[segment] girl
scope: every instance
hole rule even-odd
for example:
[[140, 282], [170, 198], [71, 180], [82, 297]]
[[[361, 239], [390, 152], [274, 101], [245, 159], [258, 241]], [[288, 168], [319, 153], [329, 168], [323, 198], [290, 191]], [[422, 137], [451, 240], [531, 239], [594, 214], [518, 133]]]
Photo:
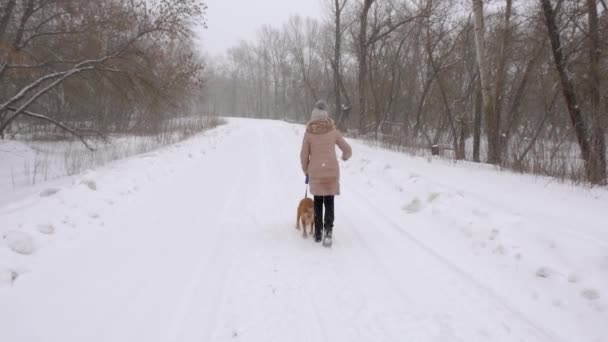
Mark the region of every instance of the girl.
[[[334, 219], [334, 196], [340, 194], [339, 175], [339, 166], [334, 145], [338, 146], [342, 152], [342, 160], [347, 161], [352, 156], [352, 149], [335, 126], [334, 121], [330, 119], [326, 109], [326, 103], [322, 100], [317, 102], [311, 116], [311, 120], [308, 122], [300, 154], [302, 168], [310, 183], [310, 190], [314, 197], [315, 227], [315, 242], [323, 241], [324, 246], [330, 246], [332, 242], [332, 234]], [[323, 227], [325, 232], [324, 239], [322, 235]], [[323, 216], [323, 207], [325, 207], [325, 216]]]

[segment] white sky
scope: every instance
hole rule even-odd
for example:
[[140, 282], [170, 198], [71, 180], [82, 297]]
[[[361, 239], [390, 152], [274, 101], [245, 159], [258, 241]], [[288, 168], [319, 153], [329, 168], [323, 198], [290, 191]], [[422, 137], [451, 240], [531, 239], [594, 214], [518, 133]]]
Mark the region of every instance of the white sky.
[[202, 48], [205, 54], [215, 55], [223, 53], [227, 48], [237, 45], [241, 39], [250, 40], [254, 38], [257, 30], [265, 23], [279, 28], [288, 18], [292, 14], [298, 14], [304, 17], [311, 17], [320, 19], [322, 5], [326, 0], [207, 0], [207, 29], [200, 32]]

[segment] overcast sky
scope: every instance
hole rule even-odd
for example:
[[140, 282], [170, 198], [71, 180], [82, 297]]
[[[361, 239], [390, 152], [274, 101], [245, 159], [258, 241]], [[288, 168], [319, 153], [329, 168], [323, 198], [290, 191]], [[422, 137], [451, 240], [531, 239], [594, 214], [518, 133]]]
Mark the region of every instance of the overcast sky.
[[257, 29], [266, 24], [278, 27], [284, 23], [291, 14], [299, 14], [304, 17], [321, 18], [321, 7], [324, 0], [207, 0], [208, 7], [207, 14], [207, 29], [200, 32], [202, 49], [213, 56], [222, 53], [228, 48], [237, 44], [241, 39], [250, 40], [254, 38]]

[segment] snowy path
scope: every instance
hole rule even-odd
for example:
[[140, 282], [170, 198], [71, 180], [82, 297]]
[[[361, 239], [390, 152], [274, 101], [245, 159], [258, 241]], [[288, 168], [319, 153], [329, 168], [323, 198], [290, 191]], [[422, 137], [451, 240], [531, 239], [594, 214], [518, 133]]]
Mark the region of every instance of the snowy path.
[[[0, 208], [0, 233], [15, 229], [26, 232], [33, 240], [32, 255], [20, 255], [0, 245], [0, 269], [11, 269], [17, 276], [13, 285], [0, 286], [0, 340], [12, 341], [443, 341], [607, 341], [608, 236], [605, 227], [607, 196], [603, 190], [591, 191], [554, 185], [544, 189], [542, 181], [482, 169], [470, 169], [439, 161], [431, 163], [354, 143], [354, 159], [342, 165], [343, 195], [336, 199], [335, 247], [328, 250], [302, 238], [294, 228], [297, 202], [305, 190], [297, 159], [303, 128], [280, 122], [231, 119], [231, 123], [181, 145], [121, 162], [87, 175], [51, 196], [34, 198]], [[52, 235], [38, 233], [41, 224], [55, 227]], [[571, 216], [562, 211], [574, 203], [582, 207]], [[538, 196], [533, 202], [521, 197]]]

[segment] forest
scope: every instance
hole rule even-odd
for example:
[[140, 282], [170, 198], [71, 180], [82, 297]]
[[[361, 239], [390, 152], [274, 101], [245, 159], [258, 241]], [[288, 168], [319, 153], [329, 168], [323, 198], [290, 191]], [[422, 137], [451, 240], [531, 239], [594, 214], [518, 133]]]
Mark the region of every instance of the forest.
[[210, 116], [239, 116], [286, 120], [305, 123], [316, 100], [326, 99], [338, 128], [352, 137], [365, 139], [381, 146], [417, 154], [439, 154], [449, 159], [481, 162], [519, 171], [596, 184], [606, 184], [606, 135], [608, 101], [607, 80], [608, 11], [605, 0], [536, 0], [322, 0], [323, 15], [320, 19], [304, 18], [296, 13], [283, 23], [260, 27], [254, 40], [241, 42], [220, 56], [209, 56], [197, 44], [193, 27], [205, 27], [206, 3], [200, 0], [107, 0], [92, 2], [69, 0], [1, 0], [0, 5], [0, 136], [4, 138], [41, 139], [79, 139], [92, 150], [91, 141], [113, 134], [162, 135], [174, 130], [195, 132], [204, 125], [200, 120], [180, 120], [175, 118]]
[[55, 139], [78, 138], [89, 148], [94, 149], [92, 141], [107, 138], [110, 134], [159, 135], [175, 126], [175, 118], [195, 114], [195, 103], [201, 91], [204, 64], [197, 48], [193, 43], [194, 36], [192, 29], [194, 25], [204, 25], [205, 2], [197, 0], [110, 0], [95, 1], [57, 0], [1, 0], [0, 5], [0, 135], [4, 138], [35, 139]]
[[323, 19], [319, 20], [293, 15], [283, 25], [262, 26], [253, 41], [242, 41], [223, 56], [210, 60], [204, 73], [206, 82], [204, 94], [206, 111], [216, 114], [278, 119], [305, 123], [316, 100], [324, 99], [331, 104], [331, 113], [339, 128], [352, 136], [364, 138], [387, 147], [419, 154], [433, 151], [452, 159], [484, 162], [519, 171], [599, 184], [606, 183], [606, 128], [608, 99], [606, 53], [608, 41], [608, 18], [605, 0], [520, 1], [516, 0], [465, 1], [461, 0], [363, 0], [325, 0]]

